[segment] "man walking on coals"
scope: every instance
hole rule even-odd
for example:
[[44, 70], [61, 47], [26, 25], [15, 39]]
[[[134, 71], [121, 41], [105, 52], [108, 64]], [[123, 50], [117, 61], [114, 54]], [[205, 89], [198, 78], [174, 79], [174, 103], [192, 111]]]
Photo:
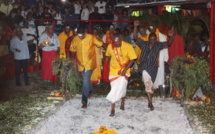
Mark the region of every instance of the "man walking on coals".
[[139, 70], [142, 75], [142, 79], [144, 83], [145, 87], [145, 90], [147, 94], [148, 100], [148, 106], [152, 112], [154, 109], [152, 102], [152, 96], [154, 92], [154, 89], [153, 84], [155, 81], [158, 69], [158, 59], [160, 50], [161, 50], [167, 47], [172, 43], [173, 39], [174, 32], [173, 27], [168, 33], [168, 35], [170, 38], [168, 42], [156, 42], [157, 38], [155, 33], [151, 33], [147, 42], [142, 40], [143, 39], [138, 38], [137, 33], [137, 26], [139, 26], [140, 21], [134, 21], [134, 39], [136, 40], [136, 44], [140, 47], [141, 50], [140, 63], [138, 67]]
[[71, 43], [70, 50], [72, 53], [72, 59], [76, 61], [78, 67], [78, 71], [81, 72], [83, 78], [82, 97], [82, 107], [80, 108], [87, 108], [88, 98], [90, 98], [92, 96], [93, 90], [93, 86], [90, 80], [93, 70], [95, 69], [97, 65], [96, 60], [96, 56], [95, 47], [105, 47], [102, 41], [90, 34], [85, 33], [85, 31], [84, 27], [79, 27], [77, 31], [78, 35], [74, 37], [74, 38]]
[[108, 58], [110, 62], [109, 81], [110, 79], [111, 90], [107, 96], [106, 98], [110, 103], [111, 101], [111, 112], [110, 116], [114, 116], [115, 114], [115, 102], [122, 100], [120, 108], [122, 110], [124, 110], [124, 104], [127, 87], [128, 81], [128, 79], [130, 75], [130, 68], [134, 61], [137, 57], [135, 52], [131, 44], [122, 41], [121, 36], [118, 34], [116, 34], [115, 33], [113, 42], [109, 44], [107, 48], [106, 55]]

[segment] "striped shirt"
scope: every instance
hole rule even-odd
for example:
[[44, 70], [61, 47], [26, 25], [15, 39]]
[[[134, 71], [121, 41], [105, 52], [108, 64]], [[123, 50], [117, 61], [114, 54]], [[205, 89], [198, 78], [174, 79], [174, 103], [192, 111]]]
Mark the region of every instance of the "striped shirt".
[[158, 58], [160, 50], [162, 50], [163, 49], [165, 45], [163, 45], [167, 42], [156, 42], [150, 50], [150, 47], [149, 42], [141, 40], [136, 44], [140, 47], [142, 53], [141, 54], [140, 59], [140, 63], [138, 67], [138, 68], [141, 73], [142, 73], [144, 69], [145, 70], [148, 72], [151, 77], [153, 82], [154, 82], [157, 74], [158, 66]]

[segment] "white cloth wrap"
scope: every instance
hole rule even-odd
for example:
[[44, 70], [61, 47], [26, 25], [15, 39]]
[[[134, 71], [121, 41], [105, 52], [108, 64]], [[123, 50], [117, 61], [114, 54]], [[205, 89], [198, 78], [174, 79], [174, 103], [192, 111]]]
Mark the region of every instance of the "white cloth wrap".
[[150, 93], [153, 94], [154, 92], [153, 83], [151, 79], [151, 77], [146, 70], [143, 70], [142, 75], [142, 81], [144, 82], [145, 88], [146, 93]]
[[[124, 77], [126, 76], [109, 76], [109, 78], [110, 80], [116, 77], [120, 77], [115, 80], [111, 82], [110, 81], [111, 89], [111, 90], [108, 94], [106, 98], [109, 102], [114, 103], [118, 101], [122, 98], [125, 97], [127, 89], [128, 80]], [[128, 74], [127, 76], [129, 77]]]

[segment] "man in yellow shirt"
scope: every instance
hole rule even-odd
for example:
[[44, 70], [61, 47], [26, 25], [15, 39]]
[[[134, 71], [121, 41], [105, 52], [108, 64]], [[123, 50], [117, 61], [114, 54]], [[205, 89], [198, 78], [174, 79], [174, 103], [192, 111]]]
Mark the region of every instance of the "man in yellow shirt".
[[66, 58], [66, 52], [65, 48], [66, 44], [66, 40], [69, 39], [67, 38], [73, 35], [73, 31], [72, 33], [71, 29], [69, 25], [65, 25], [63, 30], [64, 31], [60, 33], [58, 37], [60, 44], [60, 50], [59, 57], [62, 58]]
[[128, 79], [130, 75], [130, 68], [134, 61], [137, 57], [135, 52], [131, 44], [122, 41], [121, 36], [118, 34], [117, 33], [114, 37], [114, 42], [108, 45], [107, 51], [106, 52], [106, 56], [109, 57], [110, 64], [109, 81], [110, 79], [111, 90], [107, 96], [106, 99], [111, 102], [111, 112], [110, 116], [114, 116], [115, 114], [115, 102], [116, 102], [122, 99], [121, 105], [119, 109], [124, 110], [124, 103], [126, 92], [127, 85], [128, 83]]
[[78, 35], [74, 37], [74, 38], [71, 43], [70, 50], [72, 52], [72, 56], [73, 60], [75, 58], [78, 67], [78, 71], [82, 73], [83, 78], [82, 97], [82, 108], [87, 108], [88, 97], [90, 98], [93, 92], [93, 86], [90, 80], [93, 70], [95, 69], [97, 65], [96, 58], [95, 46], [99, 47], [104, 46], [102, 41], [90, 34], [85, 33], [85, 29], [83, 27], [79, 27], [77, 33], [78, 31]]

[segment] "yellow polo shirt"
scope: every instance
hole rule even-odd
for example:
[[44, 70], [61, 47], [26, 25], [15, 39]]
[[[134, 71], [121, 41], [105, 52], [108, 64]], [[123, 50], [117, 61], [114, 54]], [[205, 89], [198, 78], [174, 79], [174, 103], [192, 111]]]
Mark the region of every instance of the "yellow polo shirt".
[[76, 58], [78, 66], [78, 71], [81, 71], [95, 69], [97, 64], [96, 63], [96, 57], [95, 46], [100, 47], [102, 46], [103, 42], [97, 38], [90, 34], [85, 34], [85, 38], [82, 40], [77, 36], [75, 36], [71, 43], [70, 50], [72, 52], [76, 52]]
[[[121, 47], [118, 47], [117, 49], [120, 59], [120, 63], [123, 65], [127, 63], [131, 60], [133, 60], [137, 58], [137, 57], [132, 45], [123, 41], [122, 42]], [[111, 44], [109, 44], [107, 48], [106, 55], [106, 56], [110, 56], [111, 57], [110, 62], [110, 70], [109, 75], [112, 76], [119, 76], [118, 73], [121, 69], [122, 72], [125, 67], [122, 70], [121, 68], [117, 61]], [[130, 69], [128, 69], [126, 73], [128, 75], [130, 75]]]
[[66, 50], [65, 52], [66, 41], [68, 38], [69, 37], [73, 35], [73, 32], [70, 32], [68, 37], [65, 33], [66, 32], [61, 32], [58, 37], [60, 45], [60, 53], [59, 51], [60, 58], [66, 57]]

